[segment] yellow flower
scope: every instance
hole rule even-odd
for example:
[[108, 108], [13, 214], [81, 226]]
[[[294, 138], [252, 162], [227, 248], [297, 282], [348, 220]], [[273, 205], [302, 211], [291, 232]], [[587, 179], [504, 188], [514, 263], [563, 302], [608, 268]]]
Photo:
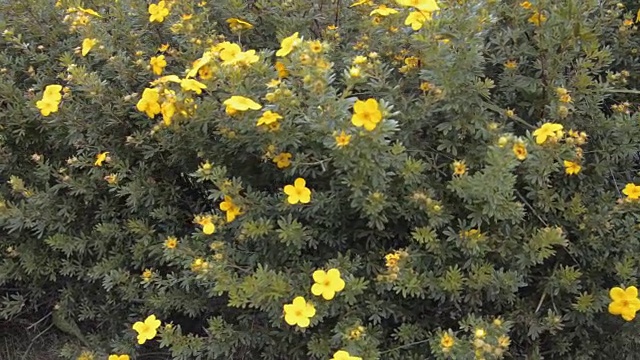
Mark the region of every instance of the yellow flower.
[[231, 30], [235, 32], [237, 31], [246, 30], [252, 29], [254, 26], [250, 23], [246, 21], [236, 18], [230, 18], [225, 21], [229, 24]]
[[220, 203], [220, 205], [219, 206], [221, 210], [226, 212], [226, 218], [227, 222], [232, 222], [237, 216], [242, 214], [242, 213], [239, 207], [233, 202], [232, 198], [228, 196], [224, 196], [224, 201]]
[[354, 126], [360, 127], [364, 126], [365, 130], [371, 131], [375, 129], [377, 125], [382, 119], [382, 113], [379, 108], [377, 100], [370, 98], [365, 101], [359, 100], [356, 101], [353, 107], [354, 113], [352, 116], [351, 121]]
[[194, 61], [192, 65], [192, 68], [188, 70], [186, 77], [187, 78], [193, 77], [197, 74], [200, 69], [201, 68], [209, 63], [213, 60], [213, 56], [211, 52], [207, 51], [208, 52], [204, 52], [202, 57]]
[[191, 271], [196, 272], [205, 272], [207, 271], [209, 266], [208, 262], [204, 261], [205, 260], [201, 258], [197, 258], [190, 264]]
[[355, 356], [351, 356], [349, 352], [342, 350], [340, 350], [335, 353], [334, 354], [332, 359], [329, 360], [362, 360], [362, 358], [360, 357]]
[[158, 328], [161, 324], [161, 321], [157, 319], [155, 315], [150, 315], [143, 322], [139, 321], [133, 324], [133, 328], [138, 334], [137, 336], [138, 344], [143, 345], [147, 340], [151, 340], [156, 337]]
[[36, 102], [36, 106], [40, 111], [43, 116], [48, 116], [52, 113], [57, 112], [59, 108], [59, 102], [45, 99]]
[[320, 53], [322, 52], [324, 47], [322, 43], [318, 40], [314, 40], [314, 41], [309, 42], [309, 49], [314, 53]]
[[517, 61], [513, 60], [508, 60], [504, 65], [505, 68], [511, 70], [516, 69], [518, 65]]
[[166, 2], [163, 0], [156, 4], [149, 4], [148, 11], [150, 15], [149, 22], [163, 22], [165, 18], [169, 15], [169, 10], [166, 6]]
[[208, 216], [202, 216], [196, 217], [196, 223], [197, 223], [202, 226], [202, 230], [204, 234], [209, 235], [213, 234], [215, 231], [215, 226], [212, 221], [213, 221], [211, 215], [206, 215]]
[[481, 328], [477, 328], [474, 333], [474, 336], [477, 338], [484, 338], [486, 336], [486, 332], [485, 330]]
[[305, 328], [310, 325], [310, 320], [316, 313], [315, 307], [311, 303], [307, 303], [303, 297], [299, 296], [293, 299], [292, 304], [285, 304], [283, 308], [284, 309], [285, 321], [290, 325], [296, 325], [300, 327]]
[[276, 56], [281, 57], [287, 56], [287, 55], [293, 51], [293, 49], [301, 43], [301, 39], [298, 37], [299, 33], [295, 32], [294, 34], [282, 40], [281, 44], [281, 48], [276, 52]]
[[360, 65], [365, 64], [369, 61], [368, 60], [366, 56], [359, 55], [355, 57], [354, 57], [353, 61], [352, 61], [354, 65]]
[[262, 107], [261, 105], [248, 98], [241, 96], [232, 96], [223, 102], [227, 109], [231, 109], [237, 112], [238, 111], [257, 110], [261, 109]]
[[466, 165], [464, 161], [454, 161], [453, 166], [454, 171], [454, 175], [459, 176], [463, 175], [466, 173], [467, 169]]
[[414, 31], [420, 30], [423, 27], [424, 23], [432, 19], [431, 13], [427, 12], [417, 11], [411, 11], [407, 17], [404, 22], [404, 25], [411, 26]]
[[166, 44], [162, 44], [157, 50], [160, 52], [164, 52], [168, 50], [170, 46], [168, 43]]
[[622, 191], [622, 193], [626, 195], [629, 198], [627, 199], [636, 200], [640, 199], [640, 186], [636, 185], [632, 183], [627, 183], [625, 187]]
[[163, 118], [163, 122], [165, 126], [169, 126], [171, 125], [173, 116], [174, 116], [177, 109], [176, 108], [175, 102], [172, 98], [171, 100], [165, 101], [161, 104], [161, 113]]
[[278, 72], [278, 76], [279, 78], [283, 78], [287, 77], [289, 73], [288, 72], [284, 64], [280, 62], [276, 62], [274, 66], [277, 72]]
[[447, 348], [448, 349], [452, 347], [453, 347], [454, 343], [455, 343], [454, 338], [447, 333], [444, 333], [442, 337], [441, 338], [440, 343], [443, 348]]
[[290, 158], [291, 160], [292, 154], [287, 152], [283, 152], [274, 157], [272, 161], [276, 163], [277, 167], [281, 169], [289, 167], [291, 163]]
[[150, 65], [152, 68], [153, 73], [156, 75], [161, 75], [163, 71], [167, 64], [166, 60], [164, 55], [160, 55], [156, 57], [152, 57], [150, 60]]
[[179, 83], [181, 82], [181, 79], [176, 75], [167, 75], [159, 78], [149, 83], [153, 86], [170, 82]]
[[146, 113], [148, 117], [152, 118], [161, 112], [161, 107], [159, 103], [159, 96], [160, 98], [159, 90], [155, 88], [146, 88], [143, 92], [141, 99], [138, 101], [136, 106], [139, 111]]
[[170, 249], [174, 249], [176, 248], [178, 244], [178, 240], [177, 238], [173, 236], [168, 236], [164, 242], [164, 244], [165, 248]]
[[533, 6], [532, 5], [529, 1], [524, 1], [519, 4], [520, 6], [521, 7], [525, 9], [529, 9]]
[[196, 93], [196, 94], [200, 94], [202, 93], [202, 89], [206, 89], [208, 87], [204, 84], [199, 82], [199, 81], [192, 79], [182, 79], [180, 83], [182, 90], [186, 92], [187, 91], [192, 91]]
[[96, 159], [94, 163], [95, 166], [101, 167], [104, 161], [106, 161], [109, 154], [109, 152], [102, 152], [96, 155]]
[[296, 204], [299, 202], [303, 204], [309, 203], [311, 199], [311, 190], [306, 187], [306, 183], [305, 179], [301, 178], [296, 178], [293, 185], [286, 185], [284, 188], [284, 194], [288, 195], [287, 202], [290, 204]]
[[398, 11], [392, 8], [389, 8], [385, 5], [384, 4], [377, 6], [379, 7], [370, 12], [370, 16], [376, 15], [383, 16], [387, 16], [389, 15], [398, 13]]
[[357, 0], [348, 7], [354, 7], [362, 5], [372, 5], [372, 0]]
[[504, 348], [508, 348], [510, 344], [510, 338], [507, 336], [503, 335], [498, 338], [498, 344], [499, 346]]
[[315, 282], [312, 286], [311, 293], [317, 296], [322, 296], [326, 300], [330, 300], [334, 298], [336, 293], [342, 291], [345, 287], [345, 281], [341, 277], [340, 270], [333, 268], [326, 272], [323, 270], [316, 270], [313, 274], [313, 278]]
[[538, 145], [542, 144], [549, 138], [557, 139], [557, 135], [563, 128], [562, 124], [552, 123], [545, 123], [539, 128], [534, 131], [533, 134]]
[[145, 269], [142, 274], [141, 277], [143, 280], [143, 281], [148, 282], [150, 281], [153, 274], [152, 270], [148, 269]]
[[81, 52], [82, 56], [86, 56], [93, 47], [97, 44], [98, 40], [94, 38], [85, 38], [82, 42], [82, 48]]
[[535, 11], [528, 20], [528, 21], [536, 26], [539, 26], [547, 20], [547, 17], [543, 14], [537, 11]]
[[435, 0], [395, 0], [400, 5], [408, 7], [412, 7], [420, 11], [433, 12], [440, 10], [438, 5]]
[[261, 117], [257, 120], [257, 126], [265, 125], [269, 125], [277, 122], [278, 120], [283, 118], [282, 116], [277, 113], [276, 113], [269, 110], [265, 112], [264, 112]]
[[640, 299], [638, 299], [638, 291], [635, 286], [631, 286], [624, 289], [619, 287], [615, 287], [610, 290], [609, 294], [612, 301], [609, 305], [608, 308], [609, 313], [613, 315], [621, 315], [624, 320], [628, 321], [632, 321], [635, 317], [637, 311], [640, 310]]
[[113, 354], [115, 355], [109, 355], [108, 360], [130, 360], [130, 359], [129, 355], [117, 355]]
[[574, 175], [579, 173], [581, 169], [581, 165], [572, 161], [564, 160], [565, 173], [569, 175]]
[[112, 184], [117, 184], [118, 180], [117, 174], [109, 174], [104, 177], [104, 180], [109, 184], [114, 185]]
[[198, 70], [198, 76], [199, 74], [201, 80], [207, 80], [212, 78], [213, 76], [213, 71], [211, 67], [212, 66], [205, 65]]
[[339, 147], [343, 147], [348, 145], [350, 142], [352, 136], [345, 133], [345, 131], [341, 131], [341, 133], [335, 136], [336, 145]]
[[640, 9], [639, 9], [636, 16], [636, 22], [640, 22]]
[[518, 160], [525, 160], [528, 154], [526, 147], [526, 145], [521, 141], [516, 141], [511, 149]]
[[398, 262], [400, 261], [401, 257], [400, 253], [396, 252], [397, 253], [390, 253], [385, 255], [385, 266], [390, 269], [394, 268], [398, 266]]
[[350, 77], [355, 78], [357, 78], [361, 76], [361, 71], [359, 67], [355, 66], [349, 69], [349, 73]]

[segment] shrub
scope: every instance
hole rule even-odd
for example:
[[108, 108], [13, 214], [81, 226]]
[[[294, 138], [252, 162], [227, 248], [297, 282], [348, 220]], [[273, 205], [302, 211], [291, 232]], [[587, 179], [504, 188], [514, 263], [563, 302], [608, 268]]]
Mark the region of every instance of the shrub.
[[27, 0], [1, 3], [0, 131], [2, 260], [0, 278], [5, 293], [0, 310], [3, 319], [45, 320], [79, 338], [61, 348], [62, 357], [83, 359], [170, 355], [172, 359], [384, 359], [603, 358], [615, 352], [625, 357], [638, 352], [635, 287], [638, 272], [640, 233], [638, 158], [640, 130], [637, 111], [638, 49], [636, 9], [611, 1], [398, 0], [394, 1], [211, 1], [66, 1]]

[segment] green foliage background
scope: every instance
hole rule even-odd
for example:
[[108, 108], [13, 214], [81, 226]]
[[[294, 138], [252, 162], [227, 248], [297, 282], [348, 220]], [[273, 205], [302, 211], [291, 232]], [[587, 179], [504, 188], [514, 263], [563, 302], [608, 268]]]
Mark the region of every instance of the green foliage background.
[[[400, 13], [372, 23], [370, 5], [351, 7], [344, 1], [208, 1], [178, 1], [164, 23], [148, 23], [147, 3], [137, 0], [65, 2], [58, 8], [49, 0], [0, 1], [0, 182], [1, 318], [36, 321], [59, 306], [63, 321], [77, 324], [85, 343], [67, 344], [61, 353], [71, 359], [87, 348], [97, 354], [165, 352], [175, 359], [328, 359], [339, 348], [366, 359], [444, 359], [439, 336], [450, 329], [457, 342], [449, 355], [456, 359], [477, 358], [472, 331], [478, 327], [488, 330], [487, 344], [508, 333], [512, 344], [504, 353], [512, 358], [593, 359], [616, 354], [630, 358], [639, 351], [638, 325], [606, 313], [610, 287], [636, 285], [640, 258], [640, 205], [621, 201], [624, 184], [638, 181], [639, 117], [637, 112], [639, 39], [637, 25], [623, 25], [623, 19], [635, 20], [636, 5], [606, 0], [538, 0], [527, 10], [514, 1], [440, 1], [441, 11], [417, 33], [403, 24], [407, 10], [388, 0]], [[166, 73], [182, 76], [187, 67], [220, 35], [260, 54], [260, 61], [247, 69], [219, 68], [192, 115], [165, 128], [134, 108], [140, 94], [155, 77], [146, 66], [161, 44], [170, 43]], [[257, 112], [230, 119], [221, 102], [232, 95], [245, 95], [265, 105], [266, 83], [277, 77], [274, 53], [281, 39], [297, 31], [306, 39], [324, 40], [332, 69], [325, 75], [300, 62], [301, 49], [282, 60], [290, 73], [283, 86], [292, 93], [274, 102], [284, 119], [279, 132], [263, 132], [256, 127]], [[562, 161], [577, 158], [573, 144], [537, 145], [530, 134], [544, 121], [588, 133], [579, 175], [565, 175]], [[333, 301], [325, 301], [309, 294], [314, 269], [340, 268], [347, 286]], [[385, 106], [385, 120], [371, 133], [350, 124], [354, 99], [376, 98]], [[299, 295], [315, 303], [318, 313], [305, 331], [285, 324], [281, 307]], [[46, 85], [55, 83], [71, 88], [56, 114], [44, 118], [34, 106]], [[130, 325], [153, 313], [173, 328], [162, 328], [158, 340], [138, 347]], [[310, 205], [287, 205], [282, 187], [303, 176], [313, 193]], [[73, 33], [63, 19], [67, 7], [83, 5], [103, 15]], [[523, 137], [529, 153], [525, 161], [517, 161], [510, 148], [495, 145], [504, 133]], [[218, 206], [224, 195], [236, 198], [245, 213], [227, 225]], [[199, 213], [216, 213], [217, 232], [208, 237], [191, 221]], [[293, 153], [292, 166], [281, 170], [263, 156], [271, 144], [277, 152]], [[406, 250], [396, 279], [386, 279], [385, 254]], [[377, 52], [359, 79], [348, 75], [353, 57]], [[568, 88], [573, 99], [567, 116], [560, 114], [555, 88]], [[225, 19], [239, 17], [256, 26], [240, 35], [231, 33]], [[85, 58], [73, 50], [88, 36], [101, 41]], [[348, 147], [336, 147], [333, 133], [345, 130], [353, 136]], [[198, 257], [211, 264], [207, 273], [192, 272], [189, 265]], [[527, 21], [536, 8], [549, 17], [539, 28]], [[404, 73], [399, 71], [408, 55], [418, 57], [421, 65]], [[464, 159], [469, 173], [454, 178], [451, 163]], [[108, 150], [112, 159], [101, 167], [94, 166], [95, 155]], [[163, 248], [168, 236], [180, 239], [176, 250]], [[481, 239], [472, 242], [461, 233], [480, 229]], [[350, 340], [350, 331], [364, 325], [364, 336]], [[155, 271], [149, 283], [140, 278], [145, 268]], [[197, 169], [207, 160], [214, 164], [210, 173]], [[117, 174], [117, 185], [103, 180], [108, 174]], [[508, 60], [518, 61], [516, 70], [504, 69]], [[172, 23], [193, 24], [171, 32]], [[428, 92], [419, 88], [424, 81], [433, 86]], [[180, 14], [194, 14], [190, 21], [180, 20]]]

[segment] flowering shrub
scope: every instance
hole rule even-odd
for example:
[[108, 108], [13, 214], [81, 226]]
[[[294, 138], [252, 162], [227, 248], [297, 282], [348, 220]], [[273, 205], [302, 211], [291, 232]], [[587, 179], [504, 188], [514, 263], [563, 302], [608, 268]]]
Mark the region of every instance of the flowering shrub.
[[640, 308], [637, 289], [640, 241], [640, 206], [638, 84], [639, 77], [637, 8], [612, 1], [403, 0], [167, 1], [32, 0], [0, 3], [0, 118], [0, 227], [2, 299], [0, 317], [48, 323], [78, 338], [59, 349], [64, 358], [119, 360], [158, 356], [176, 359], [399, 359], [602, 358], [614, 353], [631, 357], [639, 348], [635, 315]]

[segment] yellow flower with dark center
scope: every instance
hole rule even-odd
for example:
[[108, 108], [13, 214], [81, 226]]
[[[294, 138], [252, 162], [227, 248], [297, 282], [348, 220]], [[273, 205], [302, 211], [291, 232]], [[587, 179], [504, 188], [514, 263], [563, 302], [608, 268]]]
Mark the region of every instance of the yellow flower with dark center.
[[341, 131], [341, 133], [335, 136], [336, 145], [339, 147], [343, 147], [347, 146], [350, 142], [352, 136], [345, 133], [345, 131]]
[[422, 11], [411, 11], [407, 17], [404, 22], [404, 25], [410, 26], [415, 31], [420, 30], [426, 22], [432, 19], [431, 13]]
[[581, 165], [575, 162], [564, 160], [563, 164], [564, 164], [565, 169], [565, 173], [569, 175], [574, 175], [579, 173], [581, 169]]
[[258, 110], [262, 108], [261, 105], [248, 98], [241, 96], [232, 96], [223, 102], [227, 109], [231, 109], [237, 112], [237, 111]]
[[554, 123], [545, 123], [539, 128], [534, 131], [533, 134], [538, 145], [545, 143], [548, 138], [557, 139], [558, 132], [562, 131], [564, 127], [560, 124]]
[[93, 47], [97, 44], [98, 40], [94, 38], [85, 38], [82, 42], [81, 52], [82, 56], [86, 56]]
[[117, 355], [113, 354], [115, 355], [109, 355], [108, 360], [130, 360], [130, 359], [129, 355]]
[[418, 10], [428, 12], [434, 12], [440, 10], [439, 6], [435, 0], [395, 0], [400, 5], [408, 7], [412, 7]]
[[516, 141], [511, 149], [518, 160], [525, 160], [528, 154], [526, 147], [526, 145], [521, 141]]
[[454, 173], [455, 176], [460, 176], [465, 174], [467, 170], [466, 163], [463, 161], [454, 161], [453, 165]]
[[305, 179], [301, 178], [296, 178], [293, 185], [286, 185], [284, 188], [284, 193], [288, 196], [286, 201], [290, 204], [295, 204], [300, 203], [305, 204], [310, 202], [311, 198], [311, 190], [306, 187], [306, 183]]
[[340, 270], [333, 268], [326, 272], [323, 270], [316, 270], [313, 274], [313, 278], [315, 282], [311, 288], [312, 295], [321, 296], [326, 300], [330, 300], [334, 298], [336, 293], [342, 291], [345, 287], [345, 281], [341, 277]]
[[290, 160], [292, 156], [292, 154], [287, 152], [283, 152], [275, 156], [272, 161], [276, 164], [279, 169], [287, 168], [291, 165], [291, 161]]
[[379, 16], [387, 16], [398, 13], [398, 11], [392, 8], [387, 7], [387, 6], [383, 4], [378, 6], [379, 7], [370, 12], [370, 16], [378, 15]]
[[320, 53], [322, 52], [324, 47], [322, 43], [318, 40], [314, 40], [314, 41], [309, 42], [309, 49], [314, 53]]
[[139, 111], [146, 113], [148, 117], [152, 118], [161, 112], [161, 107], [159, 101], [160, 95], [158, 89], [154, 88], [145, 88], [140, 100], [138, 101], [136, 106]]
[[137, 336], [138, 344], [143, 345], [147, 340], [151, 340], [156, 337], [157, 333], [157, 329], [161, 326], [161, 321], [157, 319], [155, 315], [150, 315], [143, 322], [139, 321], [133, 324], [133, 330], [137, 332]]
[[160, 56], [152, 57], [150, 60], [150, 65], [154, 74], [157, 75], [161, 75], [163, 71], [167, 64], [166, 60], [164, 55], [158, 55]]
[[203, 89], [207, 89], [206, 85], [196, 80], [192, 79], [182, 79], [180, 83], [181, 87], [182, 90], [186, 92], [187, 91], [192, 91], [196, 93], [197, 94], [201, 94]]
[[632, 200], [636, 200], [640, 199], [640, 186], [636, 185], [633, 183], [627, 183], [622, 191], [622, 193], [626, 195], [628, 199]]
[[96, 155], [96, 159], [94, 163], [95, 166], [101, 167], [104, 161], [105, 162], [107, 160], [109, 153], [110, 152], [102, 152]]
[[249, 30], [253, 28], [254, 26], [250, 23], [246, 21], [236, 18], [230, 18], [226, 20], [226, 21], [232, 31], [235, 32], [245, 30]]
[[242, 214], [240, 207], [235, 204], [230, 196], [224, 196], [224, 201], [220, 203], [220, 206], [219, 206], [221, 210], [226, 212], [226, 218], [227, 222], [232, 222], [237, 216]]
[[631, 286], [624, 289], [618, 287], [614, 287], [610, 290], [609, 294], [612, 301], [609, 305], [608, 308], [609, 313], [613, 315], [621, 315], [624, 320], [631, 321], [635, 318], [637, 310], [640, 310], [640, 299], [638, 299], [638, 291], [635, 286]]
[[505, 62], [504, 66], [506, 69], [513, 70], [517, 68], [518, 66], [518, 65], [517, 61], [513, 60], [507, 60], [509, 61]]
[[261, 117], [257, 120], [257, 126], [266, 125], [270, 125], [275, 123], [279, 120], [283, 118], [280, 114], [270, 111], [272, 110], [267, 110], [269, 111], [264, 112]]
[[177, 238], [173, 236], [170, 236], [166, 238], [164, 242], [164, 247], [168, 249], [174, 249], [176, 248], [178, 244], [178, 240]]
[[299, 296], [293, 299], [292, 304], [285, 304], [283, 308], [284, 312], [285, 322], [290, 325], [294, 326], [295, 325], [304, 328], [308, 327], [310, 324], [310, 320], [316, 313], [315, 307], [310, 303], [306, 302], [304, 298]]
[[362, 360], [362, 358], [360, 357], [355, 356], [351, 356], [349, 352], [342, 350], [340, 350], [335, 353], [334, 354], [332, 359], [329, 360]]
[[301, 38], [298, 37], [299, 33], [295, 32], [294, 34], [288, 37], [287, 37], [281, 41], [281, 48], [276, 52], [276, 56], [280, 57], [284, 57], [291, 53], [295, 47], [297, 47], [301, 42]]
[[455, 341], [453, 337], [447, 333], [444, 333], [441, 338], [440, 343], [443, 348], [447, 348], [448, 349], [454, 346]]
[[352, 124], [358, 127], [364, 126], [365, 130], [371, 131], [375, 129], [377, 125], [382, 119], [382, 113], [379, 108], [378, 101], [374, 99], [370, 98], [365, 101], [357, 100], [353, 106], [354, 112], [351, 119]]
[[207, 65], [205, 65], [198, 70], [198, 74], [201, 80], [207, 80], [212, 78], [213, 76], [213, 71], [211, 66]]
[[166, 2], [163, 0], [156, 4], [149, 4], [148, 11], [150, 15], [149, 22], [163, 22], [165, 18], [169, 15], [169, 10], [166, 6]]

